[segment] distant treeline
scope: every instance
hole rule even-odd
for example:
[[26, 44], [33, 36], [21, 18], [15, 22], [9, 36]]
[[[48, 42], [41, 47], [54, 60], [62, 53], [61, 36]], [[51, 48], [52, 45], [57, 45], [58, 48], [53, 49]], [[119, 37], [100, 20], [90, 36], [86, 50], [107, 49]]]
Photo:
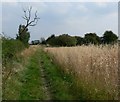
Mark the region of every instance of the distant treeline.
[[118, 36], [111, 31], [105, 31], [102, 37], [100, 37], [95, 33], [88, 33], [83, 36], [85, 37], [75, 36], [71, 36], [67, 34], [63, 34], [58, 36], [55, 36], [54, 34], [49, 37], [45, 40], [44, 38], [41, 38], [41, 41], [38, 40], [32, 41], [32, 44], [37, 44], [41, 43], [42, 44], [46, 44], [52, 46], [69, 46], [84, 45], [82, 44], [86, 45], [93, 44], [97, 45], [102, 44], [113, 44], [117, 42], [118, 40]]

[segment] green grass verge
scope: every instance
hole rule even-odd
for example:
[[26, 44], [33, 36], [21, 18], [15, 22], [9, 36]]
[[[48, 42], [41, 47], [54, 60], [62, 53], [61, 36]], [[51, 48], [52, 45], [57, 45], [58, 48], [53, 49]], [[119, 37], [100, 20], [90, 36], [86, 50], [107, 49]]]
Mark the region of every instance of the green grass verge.
[[3, 91], [3, 95], [2, 100], [41, 100], [45, 99], [46, 96], [45, 95], [43, 92], [43, 87], [40, 75], [40, 69], [39, 56], [39, 52], [35, 52], [35, 54], [30, 57], [27, 62], [27, 65], [22, 64], [23, 61], [15, 62], [18, 63], [19, 63], [18, 66], [16, 66], [17, 69], [21, 67], [20, 66], [23, 67], [22, 70], [16, 73], [13, 73], [9, 79], [7, 81], [5, 87], [6, 88], [1, 91]]
[[45, 99], [46, 96], [45, 95], [43, 91], [43, 85], [41, 80], [40, 71], [40, 65], [41, 67], [39, 59], [41, 58], [39, 58], [40, 54], [38, 50], [30, 59], [29, 64], [28, 63], [27, 68], [24, 72], [22, 77], [21, 78], [21, 82], [23, 83], [22, 88], [20, 92], [20, 100], [29, 100], [27, 99], [32, 100], [41, 100]]

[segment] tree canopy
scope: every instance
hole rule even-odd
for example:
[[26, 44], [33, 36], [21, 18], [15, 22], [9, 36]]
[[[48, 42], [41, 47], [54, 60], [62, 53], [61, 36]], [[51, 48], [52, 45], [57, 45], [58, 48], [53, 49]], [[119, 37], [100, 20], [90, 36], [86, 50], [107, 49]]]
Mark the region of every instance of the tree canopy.
[[96, 45], [103, 44], [111, 44], [111, 43], [113, 44], [117, 42], [118, 40], [118, 38], [116, 34], [115, 34], [111, 31], [105, 31], [102, 37], [100, 37], [95, 33], [87, 33], [83, 36], [85, 37], [75, 36], [71, 36], [67, 34], [63, 34], [58, 36], [55, 36], [54, 34], [47, 38], [46, 43], [46, 44], [50, 44], [52, 46], [70, 46], [81, 45], [85, 44], [84, 45], [94, 44], [94, 45], [98, 44]]
[[105, 31], [105, 33], [103, 35], [103, 42], [108, 44], [116, 42], [118, 38], [116, 34], [115, 34], [111, 31]]
[[72, 37], [67, 34], [61, 34], [63, 35], [56, 36], [52, 35], [49, 37], [48, 38], [47, 40], [46, 40], [48, 44], [55, 46], [75, 46], [77, 42], [77, 41], [75, 37]]
[[[25, 28], [25, 25], [21, 25], [19, 26], [18, 34], [16, 38], [17, 39], [23, 42], [26, 46], [28, 46], [28, 42], [30, 38], [30, 33], [28, 32], [28, 28]], [[23, 31], [23, 29], [25, 30]], [[25, 29], [24, 29], [25, 28]], [[21, 33], [22, 32], [22, 33]]]
[[86, 34], [85, 35], [84, 40], [85, 44], [91, 44], [89, 43], [94, 44], [99, 44], [100, 42], [100, 38], [96, 35], [98, 34], [92, 33], [88, 33]]

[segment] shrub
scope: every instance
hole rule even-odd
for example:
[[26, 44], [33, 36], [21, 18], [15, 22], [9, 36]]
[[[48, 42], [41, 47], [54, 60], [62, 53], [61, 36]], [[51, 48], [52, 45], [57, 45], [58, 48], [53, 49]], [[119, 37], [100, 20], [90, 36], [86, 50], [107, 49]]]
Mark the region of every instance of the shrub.
[[2, 56], [3, 62], [4, 64], [7, 60], [11, 60], [15, 58], [16, 58], [16, 53], [21, 52], [25, 47], [23, 43], [19, 40], [4, 38], [2, 38]]

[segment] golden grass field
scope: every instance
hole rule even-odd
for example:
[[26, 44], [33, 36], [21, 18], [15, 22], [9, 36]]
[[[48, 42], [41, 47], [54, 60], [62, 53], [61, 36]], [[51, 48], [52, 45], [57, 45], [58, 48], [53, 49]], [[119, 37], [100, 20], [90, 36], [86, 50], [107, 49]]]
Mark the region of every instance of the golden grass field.
[[91, 45], [89, 46], [85, 46], [67, 47], [51, 47], [45, 48], [45, 51], [50, 53], [53, 57], [55, 62], [61, 66], [62, 70], [63, 70], [66, 72], [70, 73], [75, 76], [76, 79], [75, 79], [78, 84], [78, 85], [82, 85], [83, 88], [88, 91], [91, 97], [97, 97], [103, 99], [118, 99], [118, 45], [114, 45], [110, 46], [111, 45], [99, 46]]

